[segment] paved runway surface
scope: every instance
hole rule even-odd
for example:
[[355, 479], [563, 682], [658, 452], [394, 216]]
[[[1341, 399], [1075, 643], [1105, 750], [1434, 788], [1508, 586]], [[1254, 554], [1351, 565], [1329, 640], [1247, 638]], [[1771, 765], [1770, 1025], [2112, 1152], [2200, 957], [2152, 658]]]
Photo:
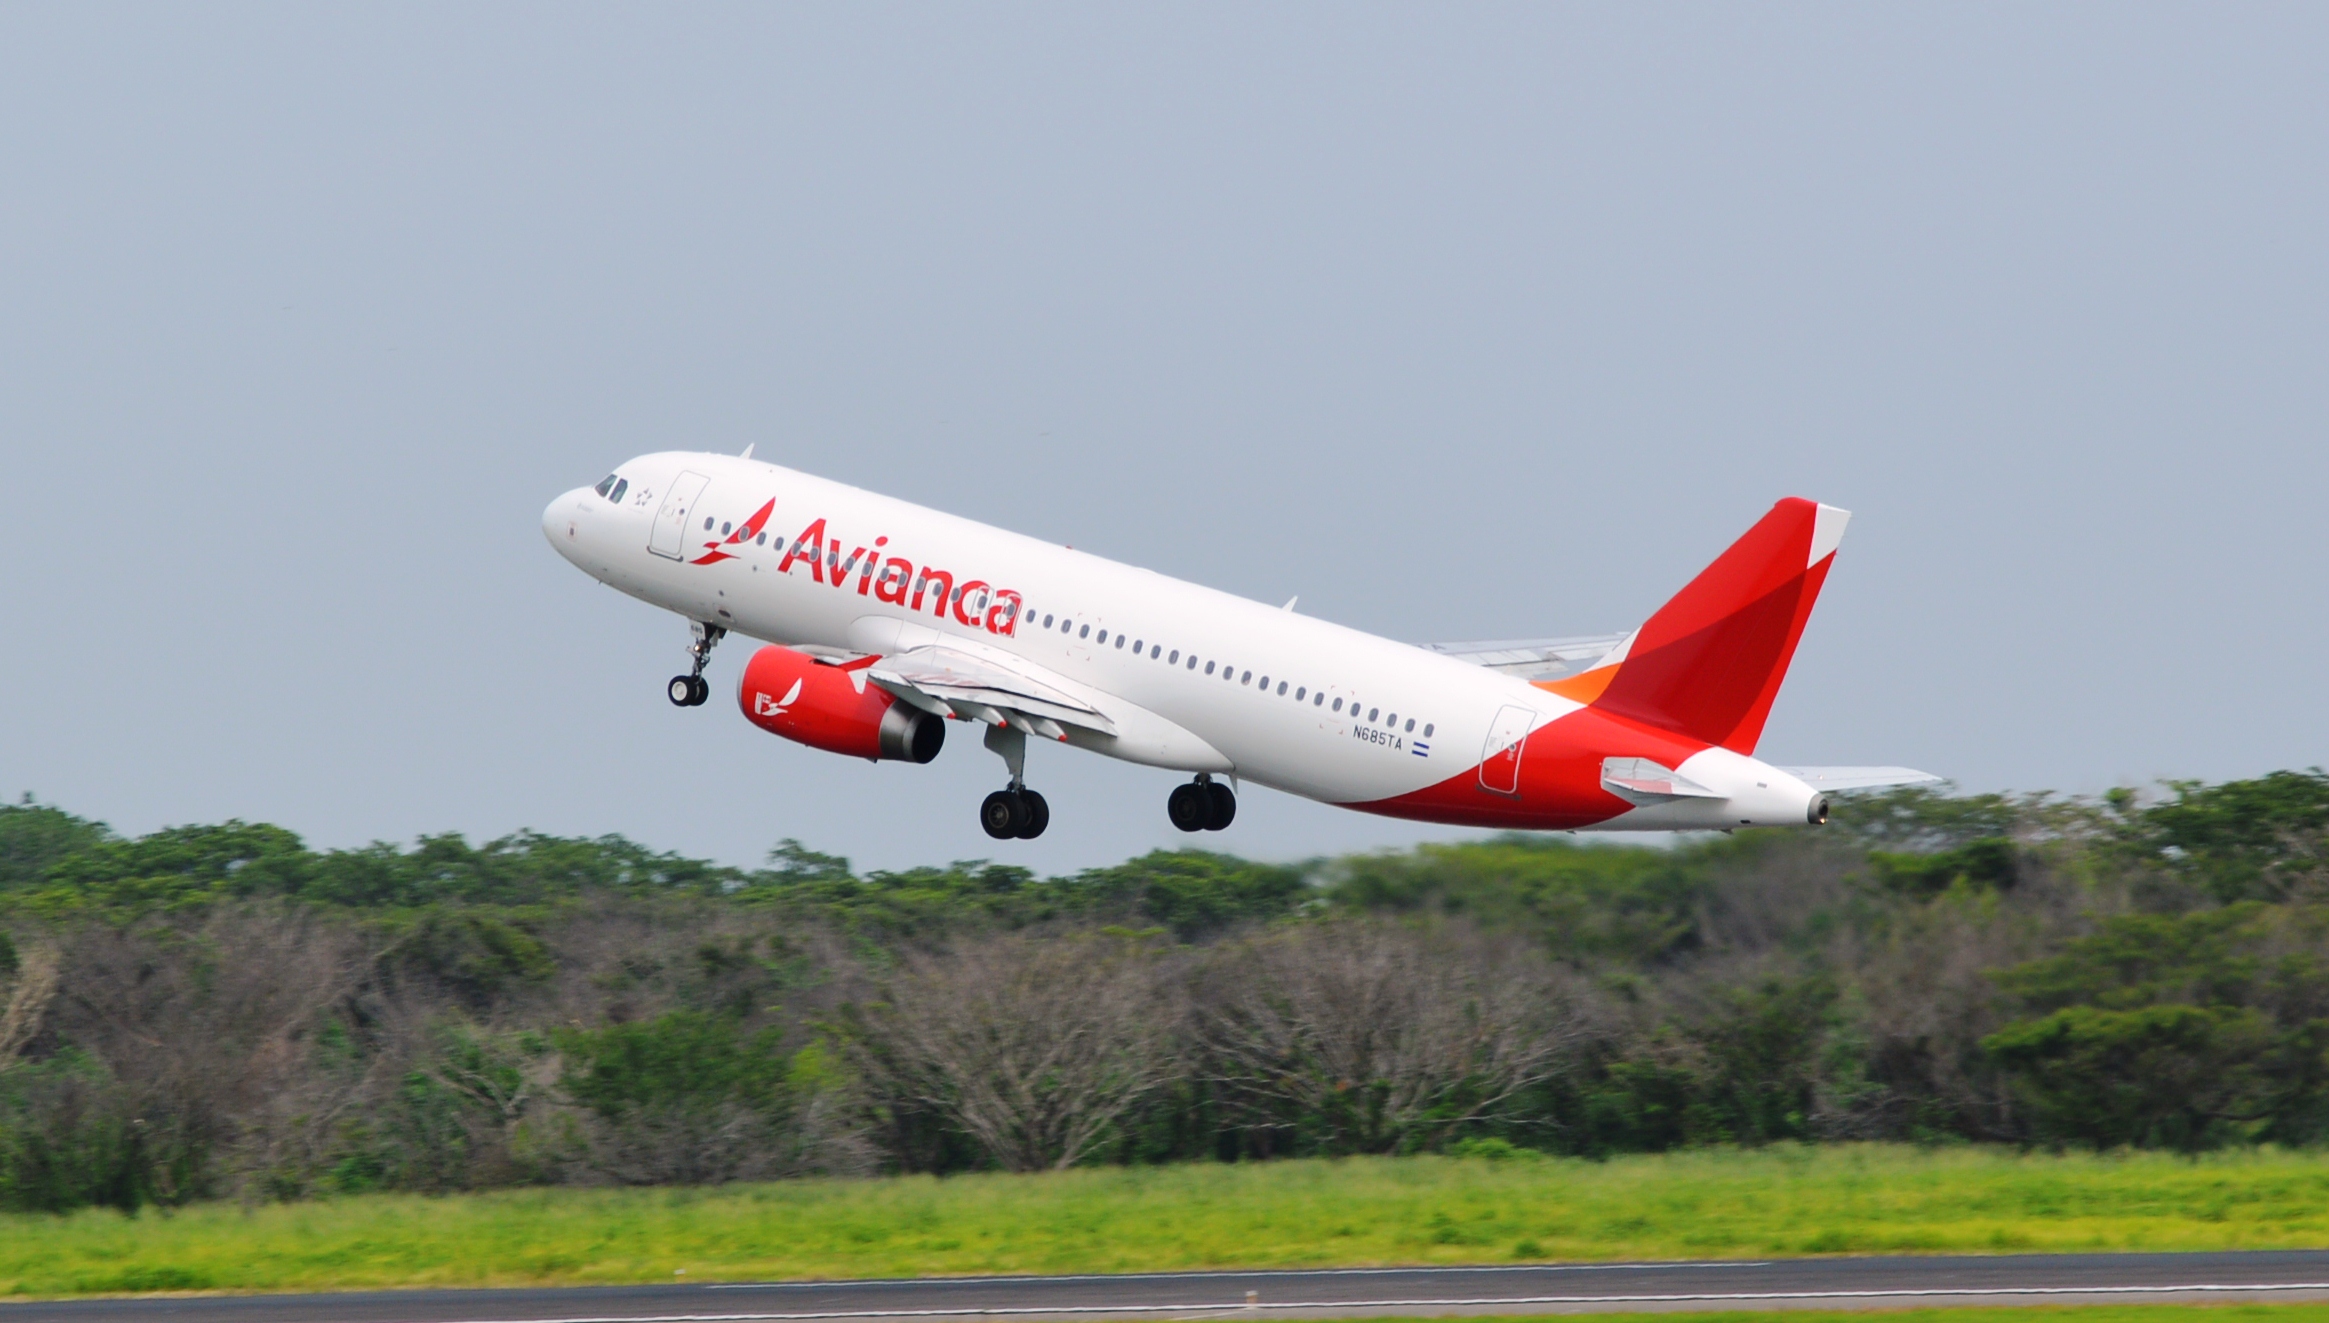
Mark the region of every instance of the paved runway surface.
[[545, 1289], [391, 1291], [341, 1294], [110, 1299], [0, 1305], [0, 1323], [174, 1320], [183, 1323], [550, 1323], [747, 1323], [752, 1320], [869, 1319], [1155, 1320], [1237, 1318], [1264, 1320], [1399, 1314], [1536, 1313], [1811, 1306], [1900, 1308], [1912, 1305], [2172, 1301], [2329, 1300], [2329, 1251], [2247, 1253], [1839, 1258], [1790, 1260], [1463, 1268], [1194, 1273]]

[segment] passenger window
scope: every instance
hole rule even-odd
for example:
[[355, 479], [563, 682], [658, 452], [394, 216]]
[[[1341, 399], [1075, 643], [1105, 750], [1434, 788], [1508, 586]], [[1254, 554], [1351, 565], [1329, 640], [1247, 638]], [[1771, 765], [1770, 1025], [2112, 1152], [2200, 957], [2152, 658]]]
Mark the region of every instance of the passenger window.
[[1163, 649], [1163, 645], [1151, 645], [1149, 655], [1153, 659], [1162, 655]]
[[628, 482], [626, 478], [617, 481], [613, 490], [609, 496], [610, 500], [618, 504], [623, 501], [628, 489]]
[[1288, 687], [1287, 682], [1279, 681], [1277, 688], [1277, 692], [1279, 696], [1283, 696], [1287, 693]]
[[[1199, 659], [1191, 653], [1186, 664], [1187, 669], [1194, 671]], [[1210, 673], [1211, 666], [1208, 663], [1208, 673]]]
[[1088, 639], [1091, 634], [1091, 627], [1087, 624], [1078, 631], [1078, 637]]
[[1404, 728], [1406, 732], [1412, 733], [1415, 728], [1415, 720], [1411, 718], [1405, 723]]
[[[1135, 640], [1133, 644], [1133, 650], [1137, 653], [1144, 651], [1145, 647], [1144, 640]], [[1119, 635], [1119, 642], [1123, 636]]]
[[1249, 670], [1243, 672], [1240, 678], [1240, 683], [1249, 686], [1253, 678], [1253, 673]]
[[1322, 691], [1312, 699], [1314, 706], [1320, 706], [1324, 704], [1326, 695]]
[[755, 544], [765, 546], [767, 534], [763, 532], [756, 536], [755, 540]]
[[1396, 713], [1392, 713], [1384, 724], [1387, 726], [1395, 727], [1398, 723], [1398, 718]]
[[1063, 618], [1060, 625], [1061, 632], [1066, 633], [1072, 633], [1074, 629], [1074, 621]]
[[1265, 675], [1261, 678], [1259, 687], [1265, 691], [1269, 688], [1270, 682], [1269, 677]]
[[1215, 673], [1216, 664], [1212, 662], [1207, 662], [1205, 666], [1204, 673], [1209, 676]]
[[1433, 724], [1427, 723], [1424, 728], [1423, 734], [1427, 737], [1431, 737], [1434, 733], [1435, 728]]
[[1305, 701], [1307, 697], [1306, 685], [1305, 687], [1297, 687], [1294, 695], [1297, 701]]
[[723, 535], [731, 534], [732, 530], [732, 525], [728, 522], [723, 521], [720, 526], [720, 530]]
[[1123, 635], [1119, 632], [1117, 636], [1115, 646], [1120, 650], [1124, 648], [1126, 641]]
[[1048, 629], [1054, 626], [1054, 616], [1047, 613], [1043, 619], [1043, 628]]
[[1169, 659], [1169, 664], [1178, 664], [1180, 659], [1180, 654], [1177, 649], [1172, 651], [1171, 655]]
[[1099, 632], [1095, 641], [1100, 644], [1106, 644], [1108, 637], [1108, 632], [1104, 629]]
[[1339, 697], [1334, 700], [1332, 710], [1337, 713], [1341, 712], [1343, 705], [1343, 700]]
[[712, 529], [715, 521], [712, 517], [706, 517], [703, 526], [704, 530], [708, 532]]
[[1370, 709], [1367, 719], [1371, 722], [1376, 720], [1380, 714], [1380, 709]]

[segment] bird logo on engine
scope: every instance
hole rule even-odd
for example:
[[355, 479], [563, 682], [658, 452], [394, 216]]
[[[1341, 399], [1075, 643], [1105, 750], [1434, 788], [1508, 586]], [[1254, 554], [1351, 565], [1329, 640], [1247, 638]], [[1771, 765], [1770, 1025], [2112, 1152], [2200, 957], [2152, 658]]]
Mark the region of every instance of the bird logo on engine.
[[782, 699], [773, 701], [764, 692], [755, 694], [755, 715], [762, 716], [784, 715], [792, 704], [798, 700], [803, 688], [803, 680], [796, 678]]

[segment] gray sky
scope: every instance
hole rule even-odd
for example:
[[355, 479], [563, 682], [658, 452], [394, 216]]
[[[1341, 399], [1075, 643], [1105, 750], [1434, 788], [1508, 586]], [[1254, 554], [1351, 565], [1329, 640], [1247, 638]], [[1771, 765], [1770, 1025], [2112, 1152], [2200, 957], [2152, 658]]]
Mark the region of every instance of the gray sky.
[[[0, 443], [12, 567], [0, 580], [0, 793], [27, 790], [130, 831], [233, 816], [281, 822], [328, 846], [437, 830], [603, 832], [745, 863], [788, 834], [876, 867], [995, 855], [1058, 871], [1181, 841], [1163, 814], [1172, 775], [1039, 749], [1030, 771], [1055, 808], [1042, 842], [996, 846], [973, 821], [1001, 763], [961, 738], [931, 767], [871, 766], [794, 747], [749, 728], [726, 701], [682, 712], [661, 697], [684, 627], [581, 577], [542, 541], [541, 506], [635, 452], [693, 445], [760, 456], [1405, 639], [1584, 633], [1633, 626], [1783, 493], [1857, 512], [1761, 751], [1778, 762], [1908, 762], [1987, 790], [2232, 777], [2329, 761], [2323, 598], [2329, 357], [2329, 8], [2111, 5], [1567, 6], [51, 6], [0, 6]], [[1275, 858], [1456, 835], [1253, 792], [1220, 847]]]

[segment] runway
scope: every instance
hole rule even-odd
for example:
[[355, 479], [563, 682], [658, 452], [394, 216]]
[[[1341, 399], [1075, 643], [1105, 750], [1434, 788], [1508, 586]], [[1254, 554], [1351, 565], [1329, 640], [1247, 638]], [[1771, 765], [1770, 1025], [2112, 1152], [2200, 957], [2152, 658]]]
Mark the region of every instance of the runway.
[[1014, 1323], [1093, 1323], [1098, 1320], [1308, 1319], [1378, 1315], [1440, 1315], [1804, 1307], [1874, 1308], [1968, 1304], [2329, 1300], [2329, 1250], [2243, 1253], [1857, 1257], [1785, 1260], [921, 1279], [917, 1280], [355, 1292], [305, 1295], [146, 1297], [0, 1304], [0, 1323], [74, 1320], [83, 1323], [308, 1323], [782, 1323], [787, 1320], [1010, 1320]]

